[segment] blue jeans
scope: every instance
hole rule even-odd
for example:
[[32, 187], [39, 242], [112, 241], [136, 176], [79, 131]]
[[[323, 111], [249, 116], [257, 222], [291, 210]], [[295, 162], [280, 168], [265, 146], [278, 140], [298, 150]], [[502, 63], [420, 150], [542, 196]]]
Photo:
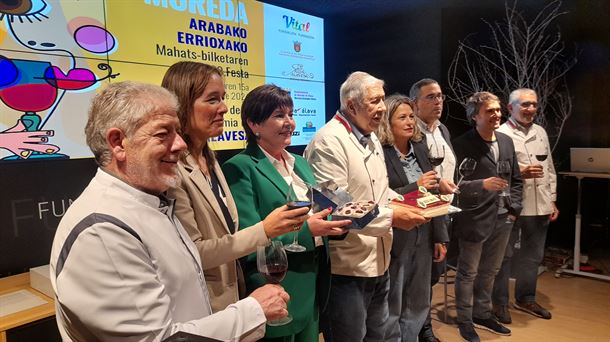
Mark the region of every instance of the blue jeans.
[[389, 307], [389, 318], [386, 324], [385, 340], [394, 342], [409, 341], [417, 342], [419, 333], [429, 313], [431, 288], [428, 280], [431, 276], [431, 269], [433, 249], [430, 234], [430, 225], [426, 224], [408, 231], [395, 229], [394, 233], [389, 270], [390, 276], [390, 291], [388, 299]]
[[550, 222], [548, 214], [539, 216], [522, 216], [518, 218], [512, 231], [500, 271], [495, 279], [492, 300], [494, 305], [508, 305], [509, 297], [509, 280], [511, 273], [511, 268], [510, 268], [514, 245], [519, 237], [519, 231], [521, 231], [520, 249], [515, 256], [514, 264], [519, 266], [514, 272], [516, 281], [515, 286], [515, 299], [519, 302], [533, 302], [536, 298], [536, 289], [538, 273], [538, 267], [543, 259], [547, 230]]
[[483, 241], [473, 242], [459, 238], [459, 252], [455, 288], [458, 324], [472, 324], [472, 318], [486, 319], [491, 317], [491, 298], [494, 279], [499, 270], [509, 238], [513, 223], [506, 223], [506, 215], [497, 216], [495, 226], [490, 235]]
[[330, 295], [325, 315], [328, 320], [328, 324], [323, 324], [325, 342], [364, 341], [384, 341], [385, 323], [388, 319], [388, 296], [390, 285], [389, 275], [387, 271], [383, 275], [376, 277], [363, 277], [336, 275], [332, 275]]

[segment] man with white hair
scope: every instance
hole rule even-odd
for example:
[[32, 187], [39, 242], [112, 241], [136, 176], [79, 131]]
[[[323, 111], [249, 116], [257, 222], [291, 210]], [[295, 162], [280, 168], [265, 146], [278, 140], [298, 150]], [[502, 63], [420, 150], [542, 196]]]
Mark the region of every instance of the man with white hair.
[[508, 310], [509, 290], [508, 282], [511, 272], [510, 266], [514, 243], [520, 238], [520, 248], [515, 261], [518, 266], [514, 272], [516, 281], [515, 286], [515, 308], [540, 318], [551, 319], [551, 313], [536, 302], [536, 288], [538, 273], [538, 267], [543, 259], [547, 230], [550, 222], [557, 219], [559, 212], [555, 204], [556, 198], [556, 176], [548, 137], [544, 128], [534, 122], [538, 109], [538, 100], [536, 92], [532, 89], [520, 88], [510, 93], [508, 107], [510, 118], [497, 130], [512, 138], [524, 182], [522, 203], [523, 209], [513, 228], [500, 271], [495, 279], [492, 299], [494, 314], [501, 323], [509, 324], [513, 321]]
[[85, 130], [87, 141], [100, 168], [87, 187], [62, 218], [56, 233], [50, 257], [51, 279], [56, 299], [56, 318], [63, 341], [161, 341], [179, 331], [222, 340], [256, 340], [264, 336], [266, 319], [275, 319], [287, 316], [286, 305], [289, 297], [279, 285], [268, 285], [257, 289], [250, 296], [213, 315], [197, 249], [174, 214], [174, 201], [164, 196], [166, 190], [177, 183], [177, 162], [186, 145], [179, 135], [180, 124], [177, 115], [177, 101], [174, 95], [162, 87], [132, 82], [112, 83], [94, 98]]
[[361, 230], [350, 230], [343, 240], [330, 240], [330, 248], [332, 280], [327, 313], [328, 326], [323, 328], [325, 341], [384, 341], [384, 323], [388, 319], [389, 265], [392, 242], [392, 227], [408, 230], [428, 220], [423, 217], [400, 206], [389, 206], [389, 200], [398, 195], [389, 188], [387, 174], [382, 147], [374, 132], [381, 123], [382, 115], [385, 111], [383, 81], [363, 72], [353, 72], [340, 87], [340, 110], [314, 137], [303, 154], [310, 164], [318, 182], [332, 180], [351, 195], [354, 201], [373, 200], [379, 205], [379, 215]]

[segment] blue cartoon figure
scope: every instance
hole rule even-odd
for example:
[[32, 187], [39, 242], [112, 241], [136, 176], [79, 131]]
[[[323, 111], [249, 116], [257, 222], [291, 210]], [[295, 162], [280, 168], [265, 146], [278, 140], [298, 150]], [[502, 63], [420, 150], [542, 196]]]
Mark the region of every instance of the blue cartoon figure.
[[[80, 144], [71, 142], [80, 140], [76, 132], [82, 132], [88, 100], [102, 80], [116, 77], [108, 63], [96, 62], [99, 76], [90, 69], [80, 54], [84, 51], [94, 56], [106, 57], [117, 49], [117, 41], [96, 18], [85, 16], [75, 17], [68, 20], [59, 0], [0, 0], [0, 21], [5, 24], [6, 32], [0, 31], [0, 101], [7, 107], [0, 107], [0, 123], [8, 127], [0, 132], [0, 149], [4, 154], [2, 160], [21, 160], [37, 158], [67, 158], [73, 153], [58, 153], [63, 149], [62, 142], [66, 147]], [[60, 107], [60, 102], [64, 108], [81, 109], [80, 115], [69, 116], [61, 109], [63, 122], [56, 123], [49, 128], [49, 120]], [[58, 130], [62, 133], [61, 143], [50, 143]], [[69, 147], [78, 155], [84, 154], [77, 148]], [[64, 98], [67, 91], [71, 95]]]

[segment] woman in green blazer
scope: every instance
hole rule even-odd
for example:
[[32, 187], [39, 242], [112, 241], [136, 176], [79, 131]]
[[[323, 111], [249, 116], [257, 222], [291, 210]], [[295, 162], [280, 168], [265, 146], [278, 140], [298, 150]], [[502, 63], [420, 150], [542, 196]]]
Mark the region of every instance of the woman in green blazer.
[[[274, 85], [263, 85], [252, 90], [243, 101], [241, 115], [248, 142], [246, 149], [226, 162], [222, 167], [237, 207], [240, 220], [240, 229], [248, 228], [275, 209], [285, 204], [290, 182], [299, 180], [311, 185], [315, 184], [314, 176], [307, 163], [302, 157], [289, 153], [284, 149], [290, 144], [295, 125], [293, 117], [293, 103], [289, 93]], [[291, 297], [288, 310], [293, 319], [291, 323], [281, 326], [267, 327], [265, 341], [293, 341], [318, 342], [318, 320], [319, 312], [326, 303], [330, 281], [330, 272], [327, 242], [322, 236], [331, 235], [340, 235], [346, 232], [341, 228], [350, 221], [325, 221], [326, 216], [331, 212], [327, 209], [312, 215], [300, 229], [298, 236], [299, 244], [306, 247], [306, 251], [298, 253], [288, 252], [288, 272], [281, 284]], [[242, 259], [248, 293], [265, 284], [265, 278], [257, 272], [256, 254], [253, 253]], [[276, 238], [286, 245], [292, 242], [294, 234], [285, 234]]]

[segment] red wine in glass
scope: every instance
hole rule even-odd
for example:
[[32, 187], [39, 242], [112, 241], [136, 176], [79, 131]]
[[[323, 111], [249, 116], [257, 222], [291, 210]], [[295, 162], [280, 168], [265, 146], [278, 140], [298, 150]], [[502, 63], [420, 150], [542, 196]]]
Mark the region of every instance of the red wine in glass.
[[[286, 204], [289, 209], [296, 209], [306, 207], [311, 209], [313, 196], [311, 186], [297, 179], [295, 179], [291, 185], [290, 183], [286, 199]], [[301, 227], [296, 227], [293, 237], [293, 242], [283, 247], [288, 251], [297, 253], [306, 251], [306, 247], [299, 244], [298, 239], [298, 232]], [[300, 191], [296, 190], [300, 188]]]
[[[268, 283], [274, 284], [278, 284], [283, 280], [287, 273], [288, 265], [287, 255], [284, 249], [282, 242], [278, 240], [272, 240], [268, 245], [264, 245], [257, 246], [257, 268], [260, 274], [264, 276]], [[268, 321], [266, 325], [273, 326], [277, 326], [284, 325], [292, 321], [292, 317], [289, 315], [282, 319]]]
[[287, 272], [287, 264], [273, 264], [271, 265], [267, 265], [265, 272], [260, 273], [264, 276], [268, 283], [275, 284], [280, 284], [284, 278]]
[[[509, 182], [510, 182], [511, 172], [511, 166], [508, 160], [499, 160], [497, 166], [497, 176]], [[509, 193], [505, 190], [507, 189], [503, 189], [500, 193], [500, 196], [509, 196]]]
[[540, 155], [536, 155], [536, 159], [541, 162], [546, 160], [548, 155], [546, 154], [538, 154]]
[[428, 158], [432, 166], [435, 167], [441, 165], [444, 160], [444, 157], [430, 157]]

